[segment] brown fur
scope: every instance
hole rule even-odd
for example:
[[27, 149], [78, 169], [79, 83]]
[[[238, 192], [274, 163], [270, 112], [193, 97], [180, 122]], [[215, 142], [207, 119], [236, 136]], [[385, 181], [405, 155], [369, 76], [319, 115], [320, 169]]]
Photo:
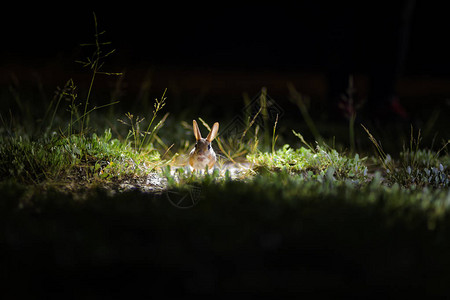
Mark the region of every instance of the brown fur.
[[[193, 126], [194, 134], [196, 138], [197, 142], [195, 148], [190, 152], [189, 157], [189, 164], [192, 168], [197, 169], [204, 169], [198, 167], [199, 163], [201, 165], [205, 164], [205, 168], [207, 164], [209, 170], [213, 168], [216, 161], [216, 156], [211, 146], [209, 150], [208, 147], [216, 136], [219, 128], [219, 123], [214, 123], [213, 127], [209, 134], [208, 134], [207, 138], [202, 138], [201, 134], [196, 121], [193, 119]], [[200, 156], [206, 156], [207, 162], [199, 161]]]

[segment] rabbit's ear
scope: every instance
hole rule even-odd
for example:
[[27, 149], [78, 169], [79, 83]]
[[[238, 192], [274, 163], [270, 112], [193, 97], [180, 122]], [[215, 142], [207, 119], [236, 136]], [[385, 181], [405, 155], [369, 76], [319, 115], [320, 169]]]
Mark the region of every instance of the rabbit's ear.
[[197, 141], [201, 139], [202, 137], [201, 138], [201, 133], [198, 126], [196, 121], [194, 119], [193, 122], [193, 129], [195, 137]]
[[215, 122], [211, 131], [208, 135], [206, 139], [209, 142], [213, 141], [216, 136], [218, 132], [219, 127], [219, 123], [217, 122]]

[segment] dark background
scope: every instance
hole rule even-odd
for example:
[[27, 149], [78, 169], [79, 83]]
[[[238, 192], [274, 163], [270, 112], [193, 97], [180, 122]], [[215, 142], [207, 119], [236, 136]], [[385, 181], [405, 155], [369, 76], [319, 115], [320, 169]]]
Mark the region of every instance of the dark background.
[[[113, 42], [119, 58], [128, 63], [150, 65], [157, 64], [205, 66], [259, 67], [307, 69], [320, 69], [327, 59], [322, 55], [327, 45], [323, 34], [329, 29], [347, 23], [355, 22], [351, 25], [361, 43], [367, 42], [367, 25], [373, 30], [382, 25], [388, 17], [399, 15], [398, 3], [383, 6], [383, 2], [368, 2], [363, 6], [330, 4], [322, 1], [313, 1], [300, 3], [288, 6], [278, 4], [238, 5], [231, 2], [197, 6], [183, 3], [151, 3], [144, 8], [131, 4], [126, 7], [84, 7], [50, 8], [30, 6], [6, 10], [2, 19], [2, 39], [1, 56], [3, 64], [13, 61], [27, 63], [31, 60], [36, 64], [62, 55], [67, 56], [72, 54], [80, 43], [88, 42], [93, 32], [92, 10], [96, 12], [99, 22], [99, 28], [106, 31], [105, 39]], [[447, 42], [448, 24], [444, 7], [422, 1], [415, 1], [406, 69], [408, 74], [450, 75], [448, 55], [450, 46]], [[348, 17], [353, 13], [357, 16], [356, 20]], [[362, 59], [366, 53], [355, 53]], [[373, 24], [363, 24], [364, 20], [369, 20]]]
[[[226, 2], [197, 5], [190, 3], [171, 2], [139, 4], [131, 3], [103, 6], [61, 4], [56, 7], [31, 6], [17, 7], [6, 10], [1, 20], [2, 38], [0, 53], [1, 85], [4, 89], [14, 80], [21, 80], [22, 85], [28, 82], [36, 84], [31, 74], [39, 74], [41, 82], [50, 90], [85, 71], [73, 61], [85, 58], [91, 51], [78, 45], [93, 41], [93, 10], [97, 15], [100, 31], [106, 31], [102, 39], [113, 43], [116, 53], [107, 60], [104, 71], [124, 72], [129, 97], [139, 89], [146, 74], [152, 72], [152, 91], [157, 96], [167, 87], [170, 92], [185, 96], [184, 101], [195, 102], [200, 94], [207, 103], [228, 101], [242, 103], [242, 92], [256, 95], [261, 87], [266, 86], [271, 97], [282, 103], [287, 96], [286, 82], [291, 82], [302, 92], [323, 103], [327, 101], [327, 74], [335, 62], [336, 53], [345, 53], [344, 62], [357, 77], [357, 85], [362, 97], [367, 93], [369, 83], [365, 76], [372, 65], [385, 62], [383, 51], [391, 55], [398, 49], [389, 50], [392, 43], [391, 25], [402, 18], [401, 1], [391, 2], [370, 1], [363, 4], [347, 3], [330, 4], [326, 1], [298, 1], [295, 5], [273, 4], [247, 4]], [[397, 88], [400, 99], [409, 110], [420, 110], [424, 107], [446, 108], [450, 92], [450, 43], [446, 42], [450, 27], [444, 7], [425, 1], [414, 1], [414, 8], [408, 28], [407, 44]], [[338, 46], [332, 42], [338, 28], [337, 35], [345, 33]], [[80, 85], [90, 81], [87, 77], [78, 81]], [[98, 81], [96, 88], [101, 90], [102, 84]], [[387, 37], [390, 42], [385, 45], [383, 39]], [[120, 102], [127, 103], [125, 96]], [[112, 89], [105, 84], [104, 89]]]

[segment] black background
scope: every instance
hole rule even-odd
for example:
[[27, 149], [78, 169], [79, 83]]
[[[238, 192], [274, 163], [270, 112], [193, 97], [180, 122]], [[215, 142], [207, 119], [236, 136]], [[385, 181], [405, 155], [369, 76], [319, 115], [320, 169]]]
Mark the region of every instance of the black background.
[[[330, 70], [344, 65], [357, 75], [357, 101], [364, 101], [371, 89], [365, 77], [372, 67], [382, 65], [396, 53], [394, 33], [402, 16], [402, 1], [331, 2], [327, 1], [298, 1], [294, 4], [276, 3], [255, 4], [224, 2], [195, 4], [188, 2], [111, 3], [99, 5], [76, 3], [62, 3], [47, 6], [37, 4], [16, 6], [4, 10], [4, 17], [0, 19], [2, 31], [0, 53], [0, 85], [5, 95], [12, 84], [18, 90], [23, 90], [26, 84], [34, 89], [41, 84], [50, 96], [57, 86], [61, 86], [72, 77], [79, 88], [79, 95], [87, 91], [91, 74], [74, 62], [90, 56], [93, 49], [79, 45], [94, 42], [94, 30], [93, 11], [97, 15], [99, 31], [104, 31], [99, 40], [112, 42], [105, 50], [117, 49], [115, 53], [107, 59], [103, 71], [124, 72], [121, 95], [113, 94], [118, 82], [116, 78], [97, 77], [92, 103], [105, 104], [119, 99], [122, 109], [128, 111], [140, 106], [136, 104], [147, 77], [151, 72], [151, 101], [168, 87], [168, 110], [172, 112], [191, 109], [193, 119], [199, 115], [228, 118], [224, 113], [235, 114], [242, 110], [244, 92], [251, 98], [259, 93], [262, 87], [267, 87], [269, 96], [284, 108], [286, 118], [298, 119], [298, 108], [290, 102], [287, 83], [291, 83], [303, 94], [312, 97], [312, 114], [331, 116], [329, 90], [327, 75]], [[450, 94], [450, 45], [447, 41], [450, 27], [444, 6], [425, 1], [414, 1], [414, 8], [408, 28], [408, 41], [397, 87], [400, 101], [412, 115], [422, 114], [418, 117], [427, 121], [432, 110], [447, 111]], [[2, 111], [11, 109], [8, 105], [2, 104]], [[335, 61], [344, 53], [344, 62]], [[339, 43], [334, 43], [334, 36], [337, 32]]]
[[[150, 3], [138, 5], [134, 3], [111, 4], [96, 7], [71, 4], [60, 4], [55, 7], [28, 6], [4, 9], [1, 23], [2, 33], [1, 64], [39, 64], [58, 57], [77, 57], [80, 44], [92, 41], [93, 27], [92, 11], [96, 11], [100, 30], [105, 30], [104, 39], [112, 42], [117, 50], [115, 59], [127, 64], [150, 65], [178, 65], [213, 67], [262, 68], [306, 70], [325, 68], [327, 63], [326, 54], [329, 46], [324, 39], [324, 33], [338, 23], [351, 23], [356, 32], [356, 40], [363, 44], [369, 39], [365, 34], [366, 26], [357, 23], [371, 20], [369, 26], [376, 28], [385, 21], [386, 15], [396, 14], [393, 4], [383, 5], [383, 1], [365, 3], [365, 9], [351, 5], [337, 5], [319, 1], [314, 4], [300, 2], [294, 5], [270, 4], [251, 5], [228, 2], [197, 5], [190, 3]], [[446, 76], [450, 74], [448, 34], [449, 30], [445, 7], [423, 1], [416, 1], [410, 28], [411, 33], [405, 70], [405, 74], [420, 74]], [[367, 59], [367, 50], [355, 53], [355, 59]], [[355, 9], [358, 20], [348, 19], [349, 9]]]

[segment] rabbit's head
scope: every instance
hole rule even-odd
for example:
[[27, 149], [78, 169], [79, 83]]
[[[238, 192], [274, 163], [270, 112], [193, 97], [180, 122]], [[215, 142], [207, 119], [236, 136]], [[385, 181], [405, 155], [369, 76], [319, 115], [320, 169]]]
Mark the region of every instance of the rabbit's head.
[[212, 169], [214, 165], [216, 160], [216, 156], [211, 144], [217, 134], [219, 126], [218, 122], [214, 123], [213, 127], [206, 138], [202, 138], [197, 122], [193, 119], [193, 126], [194, 134], [196, 139], [196, 143], [194, 149], [190, 152], [189, 159], [189, 163], [193, 169], [205, 169], [207, 165], [209, 169]]

